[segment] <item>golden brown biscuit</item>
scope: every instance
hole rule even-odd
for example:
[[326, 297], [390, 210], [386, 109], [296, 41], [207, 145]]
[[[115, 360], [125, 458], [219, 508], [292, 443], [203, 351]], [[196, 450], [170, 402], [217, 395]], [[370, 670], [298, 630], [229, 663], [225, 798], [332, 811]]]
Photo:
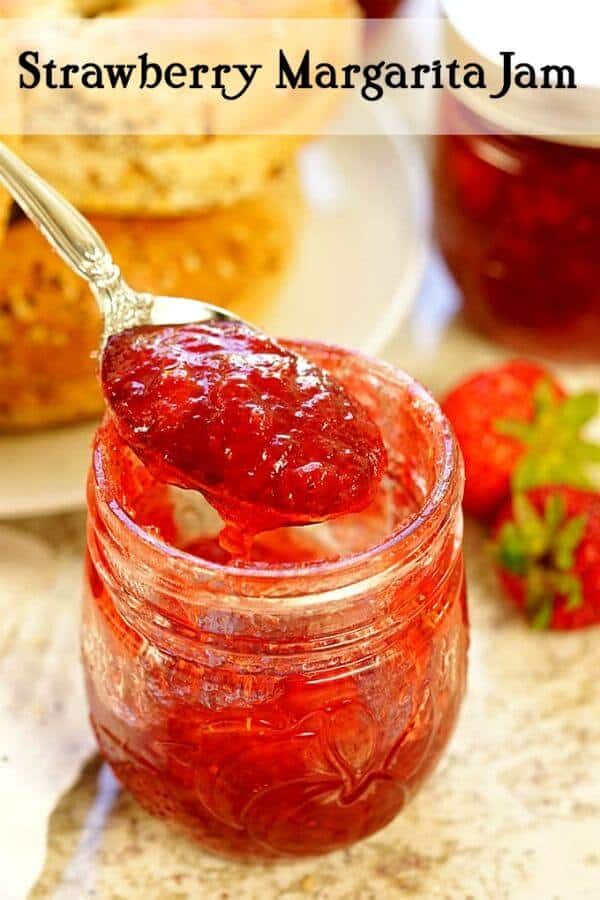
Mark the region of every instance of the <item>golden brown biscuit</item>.
[[[94, 299], [84, 283], [65, 266], [31, 224], [23, 218], [10, 226], [0, 251], [0, 431], [14, 431], [63, 424], [95, 416], [103, 406], [92, 357], [100, 339], [100, 319]], [[251, 319], [258, 306], [273, 294], [290, 258], [301, 210], [301, 197], [297, 176], [292, 166], [272, 179], [260, 195], [201, 216], [161, 219], [95, 217], [93, 221], [133, 287], [158, 293], [203, 298], [232, 309]]]
[[0, 0], [0, 15], [4, 17], [55, 17], [75, 16], [86, 18], [108, 15], [125, 17], [146, 16], [180, 17], [249, 18], [253, 17], [276, 18], [323, 18], [361, 15], [360, 6], [353, 0], [215, 0]]
[[26, 136], [23, 140], [22, 155], [29, 164], [78, 207], [86, 212], [115, 215], [135, 215], [168, 216], [197, 212], [228, 204], [260, 191], [263, 185], [295, 156], [303, 139], [289, 136], [238, 137], [105, 136]]
[[[306, 123], [302, 110], [307, 104], [311, 109], [319, 99], [314, 115], [319, 123], [330, 114], [335, 91], [322, 109], [324, 93], [294, 95], [281, 114], [291, 133], [272, 135], [246, 135], [248, 122], [240, 126], [234, 115], [235, 127], [224, 128], [226, 135], [166, 135], [72, 134], [73, 129], [65, 126], [65, 135], [35, 134], [25, 136], [22, 153], [27, 162], [83, 211], [102, 214], [163, 216], [187, 214], [231, 203], [257, 192], [274, 171], [290, 162], [307, 138], [296, 134]], [[256, 18], [352, 18], [360, 15], [355, 0], [242, 0], [112, 0], [45, 0], [32, 9], [30, 0], [4, 0], [4, 6], [14, 14], [42, 15], [43, 11], [62, 6], [65, 13], [84, 17], [101, 15], [146, 17], [169, 13], [170, 18], [180, 15]], [[25, 109], [36, 108], [37, 94], [25, 95]], [[53, 115], [52, 108], [44, 113], [47, 100], [42, 94], [40, 112], [42, 124], [46, 115]], [[257, 128], [261, 127], [263, 113], [258, 113]], [[93, 108], [97, 111], [98, 98], [94, 98]]]
[[11, 198], [4, 190], [0, 188], [0, 242], [4, 238], [8, 222], [12, 202]]
[[[3, 240], [7, 229], [13, 203], [12, 198], [4, 188], [0, 187], [0, 244]], [[20, 153], [20, 138], [12, 135], [1, 135], [0, 140], [11, 149]]]

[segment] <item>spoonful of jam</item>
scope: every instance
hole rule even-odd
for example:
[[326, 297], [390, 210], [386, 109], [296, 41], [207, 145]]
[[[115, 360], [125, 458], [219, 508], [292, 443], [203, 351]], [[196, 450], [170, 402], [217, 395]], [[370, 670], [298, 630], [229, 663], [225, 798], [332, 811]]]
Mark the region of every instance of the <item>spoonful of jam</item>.
[[233, 554], [241, 553], [253, 534], [285, 525], [307, 524], [363, 509], [372, 500], [385, 468], [386, 456], [379, 430], [366, 411], [326, 371], [243, 322], [225, 321], [167, 327], [137, 327], [109, 337], [102, 357], [101, 376], [105, 396], [121, 436], [160, 481], [201, 491], [229, 526], [220, 539]]
[[118, 433], [157, 479], [179, 487], [201, 491], [226, 522], [220, 543], [234, 555], [245, 555], [255, 533], [287, 525], [307, 524], [362, 510], [372, 501], [386, 466], [386, 453], [379, 430], [367, 412], [334, 378], [310, 361], [224, 310], [201, 301], [136, 293], [123, 280], [104, 243], [88, 222], [61, 196], [0, 143], [0, 180], [71, 268], [89, 283], [105, 320], [99, 370], [104, 394]]

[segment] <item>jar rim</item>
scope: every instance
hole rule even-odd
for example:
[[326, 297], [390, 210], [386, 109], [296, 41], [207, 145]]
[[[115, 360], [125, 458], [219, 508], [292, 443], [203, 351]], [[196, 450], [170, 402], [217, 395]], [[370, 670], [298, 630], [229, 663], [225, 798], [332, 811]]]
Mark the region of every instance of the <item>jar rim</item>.
[[[383, 540], [363, 550], [331, 560], [301, 563], [283, 563], [279, 565], [251, 564], [242, 567], [205, 560], [168, 543], [138, 524], [116, 498], [103, 496], [110, 492], [110, 476], [105, 472], [102, 448], [97, 439], [93, 451], [92, 470], [101, 499], [112, 515], [151, 553], [158, 553], [182, 568], [179, 574], [187, 572], [194, 577], [205, 576], [231, 581], [256, 579], [265, 584], [279, 582], [289, 586], [359, 573], [378, 560], [382, 560], [409, 543], [414, 552], [423, 547], [435, 521], [441, 526], [446, 517], [445, 510], [448, 499], [453, 510], [461, 501], [463, 480], [462, 459], [450, 424], [434, 397], [425, 387], [401, 369], [357, 351], [310, 340], [297, 341], [285, 340], [285, 344], [298, 352], [312, 349], [328, 353], [349, 355], [369, 366], [380, 378], [395, 382], [404, 389], [426, 419], [436, 446], [433, 481], [419, 507]], [[319, 595], [332, 594], [326, 589], [319, 589], [313, 593], [304, 589], [301, 594], [286, 594], [286, 608], [306, 602], [314, 603]], [[388, 570], [396, 561], [377, 567], [377, 575]], [[361, 584], [372, 573], [357, 576]]]

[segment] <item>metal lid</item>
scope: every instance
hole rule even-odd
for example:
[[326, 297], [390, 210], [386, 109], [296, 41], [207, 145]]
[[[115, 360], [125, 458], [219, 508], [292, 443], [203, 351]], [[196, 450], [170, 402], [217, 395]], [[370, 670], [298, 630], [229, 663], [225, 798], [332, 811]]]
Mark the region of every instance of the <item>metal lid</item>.
[[[473, 62], [483, 67], [486, 77], [486, 89], [462, 88], [457, 94], [458, 99], [489, 123], [518, 134], [538, 136], [558, 142], [600, 147], [600, 56], [597, 45], [600, 28], [600, 4], [584, 0], [497, 0], [489, 3], [471, 0], [441, 0], [447, 17], [446, 36], [446, 55], [464, 65]], [[518, 86], [514, 81], [518, 72], [524, 83], [535, 87]], [[568, 69], [560, 67], [572, 67], [576, 87], [567, 87], [573, 81]], [[512, 85], [503, 97], [491, 97], [504, 91], [507, 84]], [[556, 87], [562, 78], [563, 88]]]

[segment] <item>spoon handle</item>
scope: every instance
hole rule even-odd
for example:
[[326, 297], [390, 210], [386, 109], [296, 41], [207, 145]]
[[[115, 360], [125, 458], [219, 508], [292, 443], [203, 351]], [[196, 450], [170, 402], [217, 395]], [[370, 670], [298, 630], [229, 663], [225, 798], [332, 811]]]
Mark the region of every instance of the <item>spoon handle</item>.
[[75, 273], [88, 282], [103, 317], [104, 329], [101, 345], [101, 350], [110, 336], [127, 328], [150, 324], [156, 325], [217, 320], [238, 320], [234, 314], [207, 303], [181, 298], [156, 297], [148, 293], [134, 291], [123, 279], [119, 268], [114, 262], [101, 237], [85, 218], [61, 195], [0, 141], [0, 184], [5, 187], [50, 244]]
[[62, 258], [78, 275], [102, 290], [121, 276], [119, 271], [99, 234], [74, 207], [0, 141], [0, 181]]

